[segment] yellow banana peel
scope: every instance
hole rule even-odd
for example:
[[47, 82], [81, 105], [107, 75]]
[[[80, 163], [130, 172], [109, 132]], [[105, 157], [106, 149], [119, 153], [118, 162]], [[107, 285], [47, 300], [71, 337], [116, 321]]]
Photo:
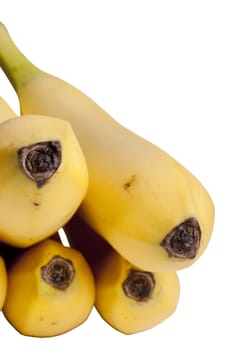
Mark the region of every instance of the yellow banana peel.
[[81, 253], [69, 247], [65, 247], [60, 243], [51, 239], [47, 239], [24, 250], [11, 264], [8, 271], [8, 290], [3, 310], [4, 315], [13, 327], [20, 333], [27, 336], [40, 337], [50, 337], [65, 333], [81, 325], [88, 317], [93, 307], [95, 298], [95, 288], [93, 275], [85, 259]]
[[79, 206], [86, 193], [88, 182], [88, 173], [85, 159], [80, 146], [68, 121], [45, 116], [28, 115], [23, 118], [15, 117], [0, 123], [0, 213], [0, 241], [14, 246], [27, 247], [51, 235], [70, 219]]
[[173, 271], [189, 267], [204, 253], [212, 234], [214, 221], [214, 204], [207, 190], [196, 177], [171, 156], [158, 147], [125, 128], [112, 118], [99, 106], [92, 100], [78, 89], [64, 81], [41, 70], [31, 63], [16, 46], [9, 34], [5, 26], [0, 24], [0, 64], [16, 91], [20, 102], [21, 114], [35, 113], [44, 114], [68, 120], [71, 124], [84, 152], [89, 172], [89, 184], [87, 193], [79, 209], [79, 214], [93, 229], [104, 237], [114, 248], [121, 255], [127, 260], [145, 270], [156, 271]]
[[142, 270], [128, 262], [116, 252], [113, 252], [106, 257], [96, 275], [96, 295], [95, 306], [98, 312], [105, 321], [111, 326], [122, 333], [127, 334], [132, 334], [144, 331], [154, 327], [164, 321], [174, 313], [178, 304], [180, 292], [180, 285], [177, 273], [175, 271], [163, 272], [152, 272]]
[[132, 334], [144, 331], [154, 327], [164, 321], [174, 313], [178, 304], [180, 292], [180, 283], [177, 273], [173, 271], [169, 272], [152, 272], [142, 270], [128, 262], [113, 249], [107, 242], [76, 215], [74, 215], [64, 227], [70, 246], [82, 252], [89, 264], [95, 277], [95, 284], [96, 292], [95, 305], [96, 309], [102, 318], [111, 326], [120, 332], [126, 334]]

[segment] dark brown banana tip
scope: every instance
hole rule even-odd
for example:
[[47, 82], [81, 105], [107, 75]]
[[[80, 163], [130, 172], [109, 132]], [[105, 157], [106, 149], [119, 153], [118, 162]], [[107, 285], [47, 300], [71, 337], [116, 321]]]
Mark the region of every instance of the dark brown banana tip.
[[180, 224], [175, 227], [166, 235], [161, 244], [161, 245], [167, 252], [169, 257], [184, 259], [193, 259], [197, 255], [200, 244], [201, 238], [201, 230], [198, 221], [194, 218], [189, 218]]

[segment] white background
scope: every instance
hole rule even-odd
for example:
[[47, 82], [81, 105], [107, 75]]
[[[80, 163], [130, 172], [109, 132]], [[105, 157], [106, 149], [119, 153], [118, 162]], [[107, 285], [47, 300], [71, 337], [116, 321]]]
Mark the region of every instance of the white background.
[[[103, 349], [144, 349], [148, 347], [161, 350], [210, 349], [214, 346], [227, 350], [233, 348], [232, 332], [233, 298], [232, 276], [233, 212], [233, 173], [232, 166], [233, 156], [232, 121], [233, 113], [233, 15], [232, 1], [198, 0], [163, 0], [159, 1], [116, 0], [50, 1], [0, 0], [0, 21], [4, 22], [18, 46], [28, 58], [41, 68], [70, 82], [92, 98], [121, 123], [162, 148], [193, 172], [209, 191], [215, 204], [216, 212], [215, 226], [211, 241], [203, 256], [191, 267], [180, 272], [181, 290], [180, 300], [175, 314], [155, 328], [135, 335], [126, 336], [116, 331], [106, 324], [94, 310], [83, 325], [64, 335], [47, 339], [25, 337], [16, 332], [0, 314], [0, 347], [8, 350], [17, 342], [17, 349], [36, 350], [88, 349], [92, 346]], [[0, 95], [19, 113], [18, 99], [6, 78], [0, 71]]]

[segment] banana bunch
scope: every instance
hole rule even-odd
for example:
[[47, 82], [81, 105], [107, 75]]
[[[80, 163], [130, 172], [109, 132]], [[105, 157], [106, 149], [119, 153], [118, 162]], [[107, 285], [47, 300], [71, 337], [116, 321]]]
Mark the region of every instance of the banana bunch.
[[[0, 100], [0, 181], [1, 185], [0, 196], [0, 243], [7, 249], [3, 249], [0, 272], [2, 291], [0, 295], [0, 305], [7, 320], [23, 335], [46, 337], [61, 334], [82, 324], [94, 307], [105, 321], [120, 332], [130, 334], [146, 330], [162, 322], [175, 312], [179, 300], [180, 288], [178, 270], [188, 268], [199, 259], [207, 247], [213, 231], [215, 210], [213, 202], [207, 190], [197, 178], [180, 163], [160, 148], [118, 123], [90, 98], [74, 86], [40, 69], [30, 62], [18, 48], [4, 25], [0, 22], [0, 65], [16, 92], [20, 106], [20, 116], [16, 115], [4, 100]], [[63, 245], [58, 232], [62, 227], [68, 239], [69, 246]], [[13, 249], [13, 254], [7, 252], [9, 248]]]

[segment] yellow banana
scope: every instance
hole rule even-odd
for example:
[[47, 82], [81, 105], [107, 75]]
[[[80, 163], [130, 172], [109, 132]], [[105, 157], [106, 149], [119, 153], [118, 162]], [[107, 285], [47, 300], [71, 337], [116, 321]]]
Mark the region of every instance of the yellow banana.
[[27, 336], [42, 337], [50, 337], [62, 334], [82, 324], [88, 317], [94, 305], [95, 293], [94, 279], [91, 271], [83, 255], [76, 250], [69, 247], [65, 247], [60, 243], [50, 239], [47, 239], [39, 243], [24, 250], [24, 252], [17, 257], [11, 265], [8, 271], [8, 290], [3, 310], [5, 317], [19, 333]]
[[180, 286], [178, 276], [175, 271], [151, 272], [142, 270], [131, 264], [116, 252], [109, 253], [95, 275], [96, 296], [95, 305], [98, 312], [107, 323], [119, 331], [126, 334], [132, 334], [147, 330], [155, 326], [164, 321], [174, 313], [178, 304], [180, 292]]
[[23, 118], [16, 117], [5, 121], [0, 124], [0, 225], [0, 241], [19, 247], [26, 247], [43, 239], [52, 234], [68, 221], [77, 209], [86, 193], [88, 182], [88, 175], [86, 163], [80, 146], [68, 121], [40, 115], [34, 116], [28, 115]]
[[96, 297], [95, 302], [95, 307], [104, 320], [114, 328], [123, 333], [130, 334], [141, 332], [153, 327], [165, 320], [174, 313], [178, 304], [180, 292], [180, 285], [177, 273], [173, 271], [169, 272], [150, 272], [142, 270], [127, 261], [121, 256], [99, 235], [94, 231], [82, 220], [75, 214], [64, 227], [70, 246], [82, 252], [91, 268], [95, 278]]
[[0, 309], [1, 311], [5, 302], [7, 291], [7, 274], [5, 262], [2, 256], [0, 256]]
[[0, 95], [0, 123], [6, 120], [11, 118], [16, 117], [16, 114], [10, 106], [6, 101], [7, 100], [3, 99]]
[[195, 176], [163, 150], [125, 128], [112, 118], [90, 98], [77, 89], [66, 82], [41, 70], [34, 65], [22, 54], [13, 41], [4, 25], [0, 24], [0, 64], [16, 91], [20, 102], [21, 114], [34, 113], [45, 114], [69, 120], [84, 152], [87, 162], [89, 173], [89, 184], [87, 193], [79, 209], [79, 215], [96, 231], [100, 234], [127, 260], [145, 270], [157, 271], [176, 270], [188, 267], [198, 259], [206, 248], [212, 234], [214, 221], [214, 207], [213, 202], [208, 192]]

